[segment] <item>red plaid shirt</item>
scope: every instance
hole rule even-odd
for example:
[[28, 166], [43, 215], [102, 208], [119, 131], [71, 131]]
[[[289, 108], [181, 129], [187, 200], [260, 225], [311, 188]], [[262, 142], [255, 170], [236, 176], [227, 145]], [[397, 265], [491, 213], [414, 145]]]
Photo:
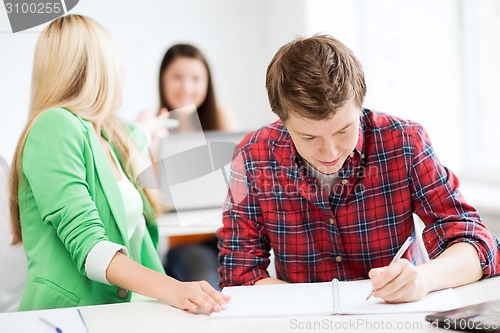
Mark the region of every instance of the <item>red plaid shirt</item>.
[[289, 134], [280, 120], [249, 134], [237, 147], [231, 170], [228, 195], [224, 206], [223, 227], [218, 230], [221, 286], [248, 285], [268, 276], [269, 250], [274, 250], [277, 277], [288, 282], [320, 282], [334, 279], [349, 280], [367, 278], [370, 268], [388, 265], [405, 240], [414, 232], [413, 212], [425, 222], [423, 240], [432, 260], [453, 243], [468, 242], [478, 250], [484, 278], [500, 272], [500, 244], [481, 222], [477, 211], [464, 200], [458, 188], [459, 182], [455, 175], [440, 163], [425, 131], [419, 124], [365, 109], [361, 117], [358, 143], [353, 155], [347, 159], [339, 173], [340, 179], [329, 194], [307, 171], [300, 159]]

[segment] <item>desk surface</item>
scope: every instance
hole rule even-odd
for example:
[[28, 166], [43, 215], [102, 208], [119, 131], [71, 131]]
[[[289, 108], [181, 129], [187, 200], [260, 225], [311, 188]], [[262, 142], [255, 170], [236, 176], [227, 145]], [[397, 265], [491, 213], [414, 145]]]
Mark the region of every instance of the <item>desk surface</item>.
[[[204, 315], [193, 315], [159, 302], [137, 302], [133, 303], [93, 306], [80, 308], [90, 333], [111, 332], [203, 332], [231, 332], [310, 332], [314, 331], [335, 332], [361, 331], [368, 332], [446, 332], [443, 330], [435, 328], [425, 321], [425, 313], [374, 315], [311, 316], [280, 317], [270, 318], [261, 317], [251, 318], [214, 318]], [[455, 289], [458, 296], [462, 301], [464, 305], [468, 305], [500, 298], [500, 277], [493, 278]], [[30, 316], [30, 312], [25, 312], [26, 316]], [[0, 328], [2, 316], [0, 314]]]
[[209, 208], [207, 209], [202, 209], [182, 211], [169, 213], [162, 215], [158, 218], [158, 227], [160, 236], [174, 236], [198, 234], [213, 233], [220, 227], [222, 226], [222, 212], [221, 208]]

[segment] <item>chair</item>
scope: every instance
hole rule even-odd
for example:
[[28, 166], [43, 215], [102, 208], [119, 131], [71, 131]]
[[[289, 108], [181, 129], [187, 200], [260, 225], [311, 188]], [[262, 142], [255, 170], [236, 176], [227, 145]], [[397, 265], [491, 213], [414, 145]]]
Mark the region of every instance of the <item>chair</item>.
[[10, 221], [8, 207], [8, 172], [9, 168], [7, 163], [4, 158], [0, 155], [0, 312], [8, 312], [17, 311], [19, 306], [27, 274], [27, 262], [23, 247], [22, 245], [11, 246]]

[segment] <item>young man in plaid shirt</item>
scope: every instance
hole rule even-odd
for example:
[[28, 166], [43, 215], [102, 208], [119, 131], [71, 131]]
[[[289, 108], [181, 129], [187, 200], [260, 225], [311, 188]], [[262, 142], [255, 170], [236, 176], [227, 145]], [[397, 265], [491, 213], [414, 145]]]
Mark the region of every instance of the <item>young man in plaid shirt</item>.
[[[316, 37], [295, 40], [280, 48], [268, 67], [266, 83], [271, 108], [281, 119], [247, 135], [237, 148], [232, 166], [227, 199], [224, 206], [223, 227], [218, 231], [221, 286], [279, 283], [320, 282], [336, 278], [343, 280], [371, 278], [375, 296], [390, 302], [416, 301], [431, 291], [465, 284], [500, 273], [500, 244], [481, 221], [477, 211], [465, 201], [459, 190], [459, 182], [455, 175], [440, 163], [425, 131], [420, 124], [362, 108], [366, 87], [361, 65], [352, 52], [340, 42], [329, 36]], [[423, 240], [432, 261], [415, 267], [406, 257], [388, 266], [397, 251], [414, 230], [413, 212], [425, 222]], [[271, 247], [274, 251], [277, 279], [270, 278], [267, 270]]]

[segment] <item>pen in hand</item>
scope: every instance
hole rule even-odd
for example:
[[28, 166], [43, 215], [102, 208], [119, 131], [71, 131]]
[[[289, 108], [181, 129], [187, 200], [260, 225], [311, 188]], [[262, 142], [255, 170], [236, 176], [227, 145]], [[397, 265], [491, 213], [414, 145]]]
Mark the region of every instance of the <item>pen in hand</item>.
[[41, 317], [39, 317], [40, 322], [41, 321], [52, 329], [56, 332], [58, 333], [62, 333], [62, 330], [57, 326], [45, 319]]
[[[412, 242], [414, 238], [411, 236], [409, 237], [408, 237], [399, 250], [391, 261], [388, 266], [389, 266], [401, 258], [408, 248]], [[374, 291], [373, 289], [367, 296], [365, 301], [366, 301], [373, 295]]]

